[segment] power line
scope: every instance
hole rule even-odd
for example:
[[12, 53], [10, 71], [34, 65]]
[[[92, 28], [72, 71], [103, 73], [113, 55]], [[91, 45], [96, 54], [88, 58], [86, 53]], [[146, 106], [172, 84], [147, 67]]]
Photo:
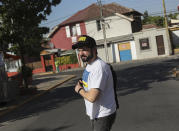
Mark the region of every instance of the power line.
[[74, 14], [70, 14], [72, 15], [69, 15], [61, 17], [58, 18], [53, 20], [46, 23], [40, 24], [43, 25], [44, 25], [52, 23], [66, 18], [67, 17], [69, 17]]
[[[73, 14], [69, 15], [68, 15], [61, 17], [58, 18], [53, 20], [46, 23], [43, 23], [40, 25], [44, 26], [42, 25], [47, 25], [57, 22], [57, 21], [65, 19], [65, 18], [70, 16], [73, 15]], [[158, 15], [162, 15], [163, 14], [161, 10], [160, 12], [155, 12], [149, 13], [149, 15], [154, 16]], [[177, 10], [167, 10], [167, 14], [170, 13], [177, 13]], [[125, 2], [128, 1], [132, 1], [130, 0], [125, 0]], [[122, 0], [115, 0], [118, 1], [124, 1]], [[96, 1], [95, 3], [97, 3]], [[104, 1], [103, 0], [103, 2], [104, 2]], [[151, 2], [150, 1], [150, 3], [151, 3]], [[137, 11], [137, 10], [136, 9], [136, 11]]]
[[[154, 13], [149, 13], [149, 16], [163, 16], [164, 15], [163, 12], [152, 12]], [[169, 14], [172, 13], [178, 13], [178, 11], [176, 10], [169, 10], [165, 13]], [[93, 24], [97, 22], [95, 21], [93, 22], [91, 22], [87, 24], [87, 22], [85, 25]], [[113, 19], [113, 21], [116, 20], [120, 20], [123, 18], [117, 18]], [[57, 19], [55, 20], [53, 20], [53, 22], [57, 22], [59, 20]], [[107, 19], [104, 21], [108, 21], [112, 19]], [[138, 17], [142, 17], [140, 16], [134, 16], [135, 18]], [[51, 23], [49, 22], [48, 22], [49, 25]], [[57, 25], [60, 24], [59, 22]], [[44, 24], [43, 23], [43, 25], [44, 25]], [[47, 24], [47, 23], [46, 23], [46, 24]]]

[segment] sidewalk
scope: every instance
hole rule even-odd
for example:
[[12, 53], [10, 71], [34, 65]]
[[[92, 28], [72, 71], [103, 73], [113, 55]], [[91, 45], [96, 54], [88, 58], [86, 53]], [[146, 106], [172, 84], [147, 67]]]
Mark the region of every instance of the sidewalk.
[[21, 94], [15, 99], [3, 105], [0, 105], [0, 117], [10, 112], [27, 103], [44, 94], [60, 85], [71, 79], [75, 77], [75, 75], [63, 75], [59, 73], [60, 74], [44, 73], [43, 74], [39, 74], [34, 76], [32, 84], [30, 85], [29, 86], [28, 90], [23, 90], [23, 93], [21, 90]]

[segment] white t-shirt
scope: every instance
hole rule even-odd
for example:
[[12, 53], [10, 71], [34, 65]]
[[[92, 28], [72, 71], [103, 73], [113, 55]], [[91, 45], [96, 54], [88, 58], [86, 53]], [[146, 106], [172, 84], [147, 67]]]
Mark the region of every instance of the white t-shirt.
[[93, 103], [92, 103], [85, 99], [86, 111], [87, 115], [92, 119], [107, 116], [115, 112], [116, 111], [116, 107], [114, 91], [113, 84], [113, 79], [111, 71], [109, 65], [105, 63], [105, 62], [98, 58], [92, 63], [87, 65], [87, 66], [84, 72], [83, 71], [83, 76], [82, 78], [85, 91], [89, 91], [92, 88], [97, 88], [100, 90], [100, 94], [96, 101]]

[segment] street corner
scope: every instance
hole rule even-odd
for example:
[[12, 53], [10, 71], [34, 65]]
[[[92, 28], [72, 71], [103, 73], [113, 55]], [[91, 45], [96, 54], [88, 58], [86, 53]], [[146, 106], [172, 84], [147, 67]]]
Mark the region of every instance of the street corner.
[[47, 89], [47, 91], [53, 89], [62, 84], [76, 77], [76, 75], [63, 75], [63, 79], [62, 79], [57, 82], [52, 86]]
[[[35, 86], [38, 91], [37, 92], [30, 95], [29, 96], [29, 97], [22, 99], [18, 99], [18, 102], [15, 102], [15, 104], [10, 104], [7, 106], [3, 106], [5, 107], [0, 108], [0, 117], [1, 117], [9, 113], [10, 112], [11, 112], [31, 101], [34, 100], [39, 97], [43, 95], [51, 90], [72, 79], [76, 77], [76, 75], [63, 75], [63, 79], [62, 79], [57, 82], [57, 81], [51, 85], [48, 86], [48, 88], [39, 88], [37, 85]], [[32, 87], [34, 87], [33, 85]]]

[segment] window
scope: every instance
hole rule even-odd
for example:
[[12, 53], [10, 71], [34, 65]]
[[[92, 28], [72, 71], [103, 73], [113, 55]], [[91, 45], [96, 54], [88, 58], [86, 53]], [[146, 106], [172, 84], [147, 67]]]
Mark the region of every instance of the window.
[[72, 24], [74, 25], [67, 26], [65, 27], [66, 31], [66, 34], [67, 38], [71, 37], [75, 37], [81, 35], [81, 31], [80, 24]]
[[18, 68], [16, 63], [19, 61], [13, 60], [6, 60], [5, 63], [7, 67], [7, 70], [16, 69]]
[[101, 24], [100, 20], [97, 20], [96, 22], [98, 32], [100, 29], [101, 31]]
[[70, 25], [70, 32], [71, 36], [77, 36], [77, 32], [76, 25], [72, 25], [71, 27]]
[[145, 50], [150, 49], [149, 44], [149, 39], [147, 38], [142, 38], [144, 39], [139, 39], [140, 47], [141, 50]]

